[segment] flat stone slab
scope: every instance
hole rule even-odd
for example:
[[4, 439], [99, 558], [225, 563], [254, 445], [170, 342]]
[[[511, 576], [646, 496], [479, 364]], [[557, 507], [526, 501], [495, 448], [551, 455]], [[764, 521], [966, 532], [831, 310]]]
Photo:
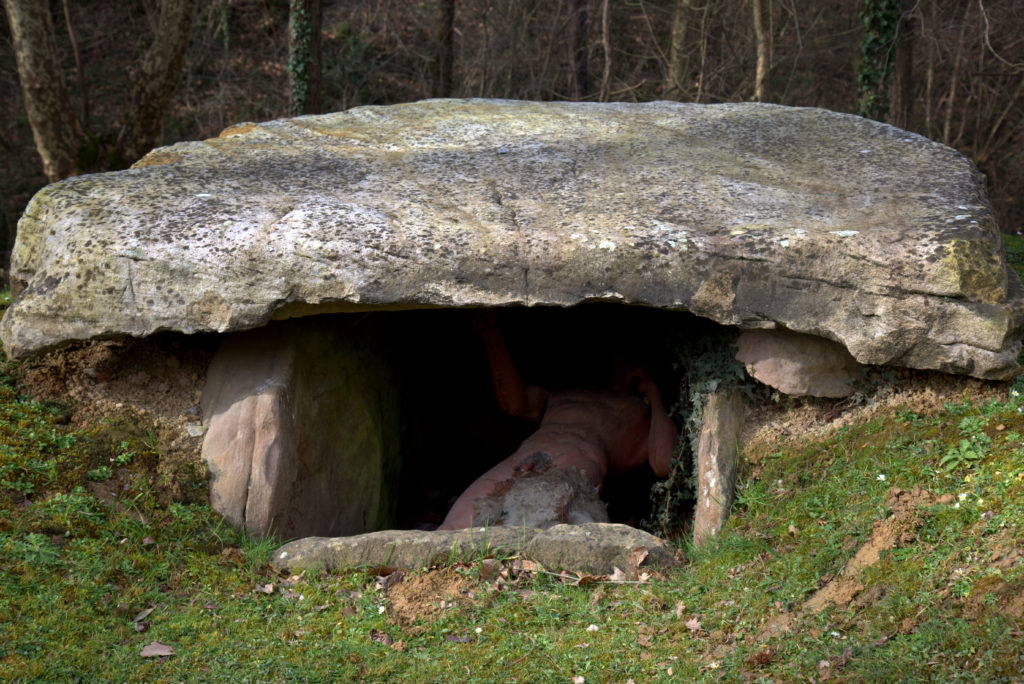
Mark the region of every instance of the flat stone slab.
[[309, 537], [286, 543], [274, 553], [271, 564], [276, 571], [296, 573], [307, 568], [337, 569], [384, 566], [412, 570], [490, 555], [515, 555], [538, 562], [550, 570], [566, 569], [598, 575], [610, 575], [615, 567], [626, 571], [634, 548], [643, 547], [648, 551], [642, 567], [666, 568], [676, 564], [675, 556], [665, 541], [641, 530], [624, 525], [607, 523], [587, 523], [579, 525], [557, 525], [545, 530], [501, 526], [472, 528], [447, 531], [413, 531], [387, 530], [347, 537]]
[[22, 218], [12, 259], [13, 302], [0, 326], [6, 353], [18, 358], [79, 339], [165, 330], [222, 332], [252, 328], [278, 318], [332, 311], [514, 305], [557, 305], [609, 301], [684, 310], [744, 329], [781, 327], [838, 341], [861, 363], [901, 365], [998, 379], [1015, 375], [1024, 308], [1020, 283], [1008, 268], [980, 175], [969, 161], [948, 147], [885, 124], [824, 110], [759, 104], [609, 103], [543, 103], [493, 100], [435, 100], [231, 127], [218, 138], [156, 149], [128, 171], [71, 178], [46, 187], [34, 197]]

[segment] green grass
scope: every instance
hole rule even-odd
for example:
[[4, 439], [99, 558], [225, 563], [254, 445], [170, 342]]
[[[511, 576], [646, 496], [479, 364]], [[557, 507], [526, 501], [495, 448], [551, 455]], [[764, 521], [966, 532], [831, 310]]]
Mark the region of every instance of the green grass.
[[[0, 678], [18, 681], [569, 681], [581, 675], [588, 681], [802, 681], [827, 675], [837, 681], [1019, 681], [1024, 667], [1024, 561], [1014, 554], [1024, 550], [1024, 398], [1008, 385], [995, 400], [952, 402], [934, 411], [905, 405], [817, 440], [792, 439], [750, 456], [727, 530], [709, 548], [686, 549], [690, 563], [640, 586], [602, 583], [572, 586], [546, 574], [512, 573], [505, 583], [481, 579], [478, 561], [431, 572], [462, 581], [464, 591], [428, 620], [403, 628], [388, 619], [395, 609], [371, 572], [307, 573], [298, 578], [277, 577], [266, 565], [274, 545], [243, 538], [206, 506], [170, 501], [160, 493], [153, 445], [119, 418], [79, 433], [62, 426], [65, 408], [27, 400], [15, 391], [15, 364], [0, 365]], [[802, 606], [817, 589], [836, 576], [890, 514], [889, 489], [917, 487], [953, 502], [921, 505], [905, 538], [857, 576], [860, 600], [811, 612]], [[155, 640], [174, 648], [170, 658], [141, 658], [142, 648]], [[794, 616], [789, 633], [772, 635], [765, 627], [784, 613]]]

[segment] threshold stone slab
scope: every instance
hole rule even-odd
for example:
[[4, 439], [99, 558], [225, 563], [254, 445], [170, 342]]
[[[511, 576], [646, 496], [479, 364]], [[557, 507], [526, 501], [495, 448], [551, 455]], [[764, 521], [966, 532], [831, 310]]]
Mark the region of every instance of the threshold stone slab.
[[625, 525], [606, 523], [588, 523], [579, 525], [558, 525], [545, 529], [501, 526], [444, 531], [387, 530], [346, 537], [308, 537], [287, 543], [274, 552], [270, 563], [276, 571], [294, 573], [310, 568], [333, 570], [365, 566], [371, 567], [384, 566], [413, 570], [429, 567], [433, 565], [477, 558], [488, 554], [517, 555], [540, 563], [550, 570], [564, 569], [598, 575], [610, 575], [615, 567], [625, 571], [629, 566], [631, 554], [637, 547], [644, 547], [648, 552], [640, 567], [665, 568], [676, 564], [673, 553], [665, 541], [648, 533]]

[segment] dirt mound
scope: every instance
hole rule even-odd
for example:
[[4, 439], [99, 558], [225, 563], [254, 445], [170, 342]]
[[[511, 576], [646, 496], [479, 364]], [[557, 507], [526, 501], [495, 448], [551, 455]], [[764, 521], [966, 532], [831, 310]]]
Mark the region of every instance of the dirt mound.
[[445, 610], [454, 607], [460, 602], [473, 600], [473, 583], [453, 568], [443, 568], [422, 573], [405, 576], [398, 582], [391, 585], [387, 592], [387, 614], [390, 621], [403, 628], [410, 628], [418, 619], [428, 623], [436, 620]]
[[926, 371], [882, 369], [868, 372], [869, 384], [856, 394], [846, 399], [793, 398], [775, 394], [773, 402], [762, 402], [750, 407], [741, 440], [746, 458], [756, 462], [759, 455], [777, 449], [780, 442], [789, 439], [822, 438], [844, 427], [865, 422], [880, 414], [903, 406], [923, 415], [938, 412], [945, 404], [996, 398], [1005, 398], [1007, 387], [974, 379]]
[[779, 614], [763, 628], [760, 638], [790, 631], [797, 617], [810, 613], [818, 613], [830, 605], [843, 607], [858, 599], [858, 605], [867, 605], [879, 599], [885, 591], [873, 588], [867, 592], [860, 580], [862, 571], [879, 561], [883, 552], [912, 543], [917, 529], [924, 522], [918, 513], [921, 507], [939, 504], [950, 504], [955, 501], [952, 495], [935, 496], [919, 487], [908, 491], [894, 487], [889, 490], [887, 502], [892, 515], [873, 524], [870, 537], [857, 551], [838, 575], [827, 582], [804, 602], [797, 611]]
[[110, 433], [102, 440], [116, 444], [121, 439], [143, 439], [160, 454], [156, 470], [161, 498], [172, 500], [202, 501], [205, 496], [206, 469], [200, 455], [202, 434], [199, 404], [207, 368], [215, 346], [213, 338], [191, 338], [181, 335], [157, 335], [146, 339], [127, 338], [79, 343], [26, 362], [19, 370], [19, 391], [36, 399], [54, 401], [67, 406], [69, 423], [76, 428]]
[[68, 348], [49, 353], [26, 363], [20, 379], [20, 389], [30, 396], [58, 401], [70, 401], [73, 405], [73, 424], [82, 425], [110, 412], [128, 406], [138, 409], [145, 415], [167, 420], [199, 421], [199, 399], [212, 351], [208, 345], [198, 344], [181, 336], [168, 335], [139, 339], [128, 338], [80, 343]]
[[916, 530], [923, 522], [918, 513], [919, 507], [937, 504], [950, 504], [955, 501], [952, 495], [934, 496], [917, 486], [910, 491], [894, 488], [890, 489], [887, 503], [892, 512], [889, 517], [874, 524], [870, 537], [847, 563], [840, 575], [830, 581], [813, 594], [801, 607], [804, 612], [819, 612], [828, 604], [846, 606], [865, 589], [858, 579], [864, 569], [879, 562], [882, 552], [914, 542]]

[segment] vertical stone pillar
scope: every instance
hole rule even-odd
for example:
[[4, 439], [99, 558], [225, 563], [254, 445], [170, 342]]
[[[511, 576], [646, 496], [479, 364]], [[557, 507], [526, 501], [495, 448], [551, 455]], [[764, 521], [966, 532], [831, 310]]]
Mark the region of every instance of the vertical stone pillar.
[[705, 398], [697, 458], [697, 501], [694, 524], [694, 543], [699, 546], [719, 533], [727, 520], [734, 493], [740, 434], [743, 426], [745, 408], [742, 394], [737, 390], [709, 394]]
[[277, 322], [258, 329], [233, 334], [226, 338], [212, 361], [202, 399], [203, 419], [208, 428], [201, 451], [211, 473], [211, 505], [234, 525], [255, 536], [301, 537], [351, 535], [389, 527], [393, 522], [401, 454], [398, 380], [370, 323], [357, 316], [328, 316]]

